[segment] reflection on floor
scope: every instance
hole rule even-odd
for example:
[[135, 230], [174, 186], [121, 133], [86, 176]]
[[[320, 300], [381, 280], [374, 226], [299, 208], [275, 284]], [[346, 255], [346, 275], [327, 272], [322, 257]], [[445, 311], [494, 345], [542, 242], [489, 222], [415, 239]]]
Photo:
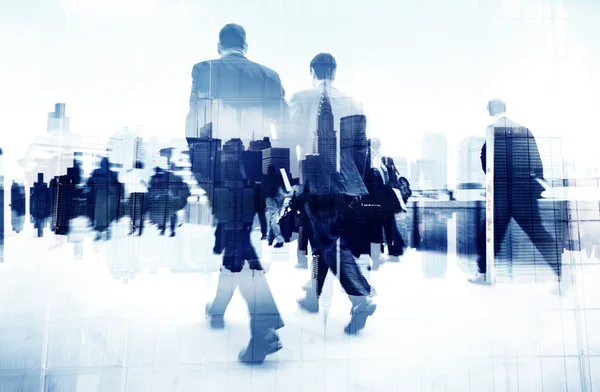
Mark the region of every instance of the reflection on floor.
[[[6, 240], [6, 262], [0, 268], [0, 391], [296, 391], [598, 391], [600, 380], [600, 260], [588, 260], [584, 254], [565, 253], [565, 261], [573, 272], [575, 284], [564, 296], [552, 295], [550, 283], [499, 284], [494, 287], [467, 284], [455, 256], [429, 258], [412, 250], [397, 263], [387, 263], [369, 275], [377, 290], [378, 310], [358, 337], [347, 337], [342, 331], [349, 318], [350, 304], [335, 281], [329, 292], [331, 305], [325, 326], [322, 314], [308, 314], [298, 308], [295, 301], [308, 277], [308, 271], [295, 268], [293, 244], [278, 255], [265, 247], [262, 258], [271, 261], [267, 277], [287, 326], [279, 332], [285, 348], [260, 366], [248, 367], [237, 362], [237, 354], [249, 339], [247, 312], [243, 301], [237, 293], [226, 314], [226, 329], [211, 330], [204, 317], [204, 304], [214, 295], [219, 259], [210, 255], [212, 232], [185, 224], [176, 238], [161, 238], [150, 230], [140, 239], [119, 236], [107, 243], [86, 243], [83, 260], [73, 258], [73, 244], [49, 236], [38, 240], [26, 234]], [[124, 258], [148, 265], [126, 283], [110, 274]], [[443, 258], [444, 279], [426, 279], [424, 271]], [[160, 268], [181, 258], [193, 273], [176, 273]]]

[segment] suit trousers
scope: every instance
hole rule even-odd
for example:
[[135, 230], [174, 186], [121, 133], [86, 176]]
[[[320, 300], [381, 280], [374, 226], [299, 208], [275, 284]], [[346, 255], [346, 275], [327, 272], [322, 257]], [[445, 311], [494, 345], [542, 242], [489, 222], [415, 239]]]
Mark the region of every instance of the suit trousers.
[[225, 268], [221, 268], [216, 295], [208, 312], [214, 316], [223, 316], [232, 297], [236, 288], [238, 288], [248, 307], [250, 318], [251, 336], [262, 337], [268, 328], [272, 328], [276, 330], [282, 328], [284, 324], [265, 276], [265, 272], [261, 270], [251, 270], [247, 264], [240, 272], [231, 272]]
[[[506, 234], [511, 217], [515, 220], [526, 234], [543, 257], [546, 263], [549, 265], [560, 280], [561, 274], [561, 269], [562, 251], [557, 239], [549, 233], [543, 225], [539, 210], [537, 198], [532, 198], [520, 203], [515, 203], [511, 206], [509, 214], [502, 214], [496, 213], [494, 217], [494, 248], [495, 254], [499, 254], [501, 245]], [[478, 269], [480, 273], [486, 273], [486, 229], [485, 218], [479, 228], [477, 236]]]
[[313, 234], [314, 254], [318, 254], [317, 260], [316, 277], [316, 290], [317, 296], [321, 295], [326, 276], [330, 269], [337, 276], [338, 239], [339, 241], [339, 253], [340, 263], [339, 280], [346, 293], [351, 296], [370, 296], [372, 292], [372, 288], [360, 270], [348, 245], [346, 239], [343, 229], [344, 229], [343, 221], [340, 217], [334, 216], [326, 211], [320, 211], [310, 217], [311, 221]]

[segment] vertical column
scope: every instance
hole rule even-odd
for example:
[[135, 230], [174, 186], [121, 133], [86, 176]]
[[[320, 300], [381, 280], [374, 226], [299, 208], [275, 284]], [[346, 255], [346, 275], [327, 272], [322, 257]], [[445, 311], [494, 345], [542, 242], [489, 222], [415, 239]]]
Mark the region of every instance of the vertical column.
[[494, 181], [495, 131], [495, 127], [488, 127], [486, 138], [486, 176], [485, 180], [486, 184], [486, 217], [485, 221], [486, 229], [486, 282], [489, 284], [495, 284], [495, 267], [494, 236]]

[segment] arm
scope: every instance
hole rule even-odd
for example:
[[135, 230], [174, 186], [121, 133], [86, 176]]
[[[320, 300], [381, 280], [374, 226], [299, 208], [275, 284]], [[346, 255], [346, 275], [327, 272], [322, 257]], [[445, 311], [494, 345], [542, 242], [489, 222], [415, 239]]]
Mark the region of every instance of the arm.
[[270, 134], [274, 147], [289, 147], [291, 151], [293, 149], [288, 142], [291, 131], [290, 110], [288, 103], [285, 98], [285, 90], [282, 85], [278, 75], [275, 75], [271, 83], [270, 82], [271, 87], [267, 94], [267, 109], [266, 113], [268, 116], [276, 131], [276, 135]]
[[481, 165], [483, 172], [486, 173], [486, 158], [487, 160], [486, 153], [486, 142], [484, 142], [483, 146], [482, 146], [480, 155]]
[[543, 166], [540, 154], [535, 139], [531, 133], [529, 133], [528, 136], [529, 161], [530, 176], [535, 178], [544, 179], [544, 173]]

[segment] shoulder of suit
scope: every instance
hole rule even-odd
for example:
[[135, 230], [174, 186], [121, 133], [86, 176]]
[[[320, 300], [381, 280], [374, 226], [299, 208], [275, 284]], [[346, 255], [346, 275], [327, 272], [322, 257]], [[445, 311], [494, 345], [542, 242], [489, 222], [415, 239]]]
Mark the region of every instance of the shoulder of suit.
[[255, 64], [261, 67], [264, 71], [266, 76], [274, 80], [280, 81], [280, 77], [278, 73], [270, 68], [265, 66], [261, 64], [255, 63], [253, 61], [253, 64]]
[[514, 128], [519, 127], [523, 127], [524, 129], [524, 126], [514, 121], [507, 117], [502, 117], [498, 119], [492, 124], [489, 126], [500, 127], [510, 127]]
[[318, 98], [320, 98], [320, 94], [316, 94], [318, 93], [313, 89], [309, 89], [305, 90], [301, 90], [293, 94], [290, 99], [292, 101], [300, 101], [309, 99], [313, 99], [318, 95], [317, 99]]

